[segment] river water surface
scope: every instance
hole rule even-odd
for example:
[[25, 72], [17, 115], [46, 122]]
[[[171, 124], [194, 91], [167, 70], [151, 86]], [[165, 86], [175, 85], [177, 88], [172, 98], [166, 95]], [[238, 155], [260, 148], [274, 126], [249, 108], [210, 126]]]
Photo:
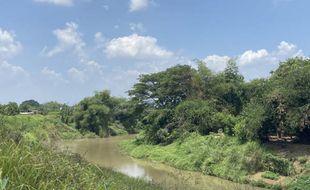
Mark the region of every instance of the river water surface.
[[62, 142], [62, 147], [74, 153], [78, 153], [85, 159], [88, 161], [103, 167], [109, 168], [135, 178], [140, 178], [161, 185], [164, 189], [191, 190], [261, 190], [263, 189], [245, 185], [237, 184], [229, 181], [214, 177], [204, 175], [198, 172], [192, 172], [180, 170], [161, 164], [148, 161], [136, 160], [122, 153], [118, 146], [119, 142], [135, 137], [133, 136], [120, 136], [118, 137], [113, 137], [101, 139], [87, 139], [67, 141]]

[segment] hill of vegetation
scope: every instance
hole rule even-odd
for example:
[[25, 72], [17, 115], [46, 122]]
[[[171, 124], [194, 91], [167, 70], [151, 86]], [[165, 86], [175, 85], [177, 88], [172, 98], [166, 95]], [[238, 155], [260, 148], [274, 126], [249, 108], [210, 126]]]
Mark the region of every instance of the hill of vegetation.
[[82, 136], [77, 129], [62, 122], [57, 115], [27, 115], [5, 116], [2, 115], [0, 119], [0, 189], [19, 189], [23, 190], [34, 189], [103, 189], [158, 189], [158, 187], [147, 183], [141, 180], [134, 179], [113, 171], [109, 169], [101, 168], [83, 161], [81, 157], [77, 155], [59, 152], [59, 150], [52, 146], [53, 142], [63, 139], [81, 138]]

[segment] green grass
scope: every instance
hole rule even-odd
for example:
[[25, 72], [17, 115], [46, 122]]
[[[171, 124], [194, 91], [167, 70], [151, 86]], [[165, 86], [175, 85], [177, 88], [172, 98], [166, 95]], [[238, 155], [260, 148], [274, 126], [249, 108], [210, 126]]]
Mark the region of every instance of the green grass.
[[123, 150], [133, 157], [143, 159], [147, 159], [167, 164], [177, 168], [186, 170], [199, 171], [205, 174], [219, 177], [237, 182], [248, 182], [248, 176], [257, 172], [267, 170], [279, 173], [286, 176], [290, 171], [291, 166], [288, 160], [275, 156], [266, 150], [259, 144], [255, 142], [249, 142], [241, 145], [235, 137], [222, 137], [214, 135], [204, 136], [196, 134], [192, 134], [184, 138], [180, 139], [173, 143], [167, 146], [155, 145], [138, 144], [137, 141], [126, 141], [120, 144]]
[[23, 143], [17, 144], [11, 141], [0, 142], [0, 169], [2, 173], [1, 177], [2, 181], [7, 181], [6, 188], [9, 189], [40, 189], [44, 190], [55, 189], [114, 189], [157, 189], [156, 187], [146, 183], [144, 181], [133, 179], [107, 169], [97, 167], [84, 161], [78, 155], [66, 155], [62, 153], [57, 153], [39, 145], [28, 145]]
[[83, 136], [73, 127], [65, 124], [61, 122], [57, 115], [49, 115], [45, 116], [41, 115], [19, 115], [15, 116], [2, 116], [1, 120], [3, 124], [2, 126], [3, 130], [11, 131], [6, 136], [17, 141], [22, 138], [28, 141], [37, 142], [41, 141], [48, 142], [53, 141], [61, 139], [70, 139], [79, 138]]
[[264, 178], [274, 180], [278, 180], [280, 178], [279, 174], [269, 171], [267, 171], [263, 173], [262, 176]]
[[80, 138], [81, 134], [72, 127], [64, 124], [55, 115], [43, 116], [38, 114], [33, 116], [9, 116], [0, 118], [0, 190], [8, 189], [29, 190], [39, 189], [46, 190], [55, 189], [60, 190], [64, 189], [69, 190], [73, 189], [124, 190], [131, 190], [135, 189], [148, 190], [155, 190], [160, 188], [152, 184], [146, 183], [145, 181], [131, 178], [119, 173], [115, 172], [110, 169], [100, 168], [83, 160], [78, 155], [61, 152], [50, 145], [56, 140], [72, 138]]
[[306, 164], [308, 160], [308, 157], [306, 156], [301, 156], [297, 158], [298, 162], [301, 164]]

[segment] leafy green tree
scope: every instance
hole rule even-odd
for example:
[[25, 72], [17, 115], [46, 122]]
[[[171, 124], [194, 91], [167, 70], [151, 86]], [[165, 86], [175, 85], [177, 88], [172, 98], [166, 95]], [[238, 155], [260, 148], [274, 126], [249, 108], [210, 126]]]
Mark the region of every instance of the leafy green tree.
[[18, 115], [19, 113], [19, 108], [17, 103], [13, 102], [9, 102], [6, 106], [5, 104], [4, 113], [6, 115], [12, 116], [14, 115]]
[[134, 85], [133, 89], [129, 91], [129, 95], [131, 96], [133, 100], [150, 107], [161, 108], [169, 108], [174, 107], [185, 99], [190, 98], [193, 94], [193, 76], [195, 71], [189, 66], [185, 65], [179, 65], [169, 68], [165, 71], [153, 74], [144, 75], [140, 76], [138, 83]]
[[174, 129], [175, 126], [173, 122], [173, 110], [169, 109], [149, 109], [147, 112], [149, 113], [143, 118], [143, 122], [145, 126], [145, 138], [146, 142], [154, 144], [158, 144], [162, 143], [164, 144], [172, 142], [174, 137], [173, 134], [171, 137], [171, 133], [176, 131]]
[[108, 136], [109, 134], [109, 130], [108, 125], [110, 121], [111, 118], [110, 113], [110, 109], [106, 106], [102, 104], [95, 99], [89, 98], [82, 100], [76, 107], [75, 111], [74, 118], [76, 124], [76, 128], [82, 131], [90, 131], [96, 133], [97, 135], [104, 136]]
[[63, 104], [60, 109], [60, 113], [61, 121], [67, 124], [71, 123], [73, 119], [72, 116], [73, 118], [73, 108], [65, 104]]
[[190, 101], [185, 101], [176, 107], [175, 116], [175, 118], [177, 121], [178, 126], [185, 128], [185, 130], [189, 132], [193, 132], [195, 131], [205, 135], [209, 134], [211, 132], [217, 132], [218, 130], [214, 124], [214, 119], [213, 117], [216, 112], [216, 110], [212, 104], [210, 102], [201, 100], [188, 100]]
[[51, 112], [60, 112], [63, 106], [64, 105], [55, 101], [51, 101], [46, 103], [45, 103], [41, 106], [44, 111], [48, 113]]
[[40, 109], [40, 105], [37, 101], [33, 100], [29, 100], [22, 102], [19, 107], [20, 111], [22, 112], [26, 112], [35, 110], [39, 110]]
[[266, 140], [267, 138], [267, 132], [268, 132], [266, 128], [264, 128], [264, 122], [266, 118], [265, 113], [265, 109], [262, 105], [255, 102], [251, 102], [247, 104], [242, 112], [238, 123], [235, 125], [234, 130], [235, 135], [243, 142], [248, 141], [253, 141]]

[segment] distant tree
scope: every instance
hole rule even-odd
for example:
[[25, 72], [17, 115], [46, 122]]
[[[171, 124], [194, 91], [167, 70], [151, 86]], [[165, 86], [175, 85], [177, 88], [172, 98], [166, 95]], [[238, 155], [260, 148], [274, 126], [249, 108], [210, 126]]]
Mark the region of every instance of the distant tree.
[[108, 126], [111, 119], [110, 110], [109, 108], [96, 99], [92, 98], [87, 98], [83, 100], [76, 106], [76, 108], [74, 112], [74, 119], [76, 124], [76, 128], [82, 131], [90, 131], [96, 133], [97, 135], [104, 136], [108, 136], [109, 134], [109, 130]]
[[26, 112], [35, 110], [39, 110], [40, 109], [40, 105], [37, 101], [33, 100], [29, 100], [22, 102], [19, 107], [20, 111], [22, 112]]
[[185, 65], [177, 65], [162, 72], [140, 76], [138, 83], [134, 85], [133, 89], [129, 91], [129, 95], [135, 100], [147, 106], [161, 108], [168, 108], [174, 107], [181, 102], [186, 99], [191, 97], [195, 93], [193, 85], [193, 76], [195, 71], [189, 66]]
[[51, 101], [46, 103], [45, 103], [41, 105], [42, 109], [47, 112], [58, 112], [61, 110], [62, 106], [64, 105], [55, 101]]
[[14, 115], [18, 115], [19, 113], [19, 108], [17, 103], [13, 102], [9, 102], [6, 106], [5, 104], [4, 113], [6, 115], [12, 116]]

